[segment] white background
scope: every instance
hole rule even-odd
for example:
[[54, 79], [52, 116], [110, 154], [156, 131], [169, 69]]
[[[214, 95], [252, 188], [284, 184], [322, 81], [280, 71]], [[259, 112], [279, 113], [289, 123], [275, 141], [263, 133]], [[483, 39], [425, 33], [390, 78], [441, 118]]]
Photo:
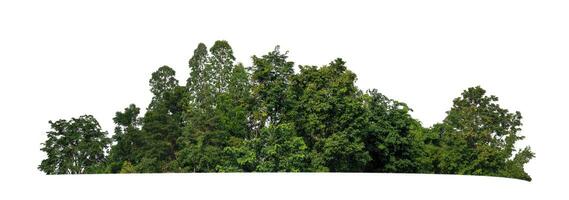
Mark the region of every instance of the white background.
[[[381, 198], [385, 197], [454, 199], [543, 198], [567, 199], [568, 118], [567, 71], [569, 60], [569, 7], [565, 1], [492, 1], [450, 1], [316, 2], [216, 1], [180, 3], [162, 1], [158, 3], [101, 1], [80, 3], [76, 1], [0, 1], [0, 199], [37, 199], [45, 197], [63, 199], [160, 199], [200, 197], [206, 198], [321, 199]], [[524, 125], [521, 134], [528, 137], [519, 146], [530, 145], [537, 156], [525, 167], [534, 180], [530, 182], [497, 178], [463, 176], [376, 174], [188, 174], [47, 176], [36, 169], [45, 155], [39, 149], [49, 128], [48, 120], [74, 117], [84, 114], [93, 114], [107, 131], [112, 134], [114, 113], [133, 103], [145, 109], [151, 97], [148, 85], [150, 74], [164, 64], [176, 69], [179, 80], [184, 84], [189, 72], [187, 62], [199, 42], [210, 46], [218, 39], [229, 40], [239, 62], [250, 65], [250, 56], [265, 54], [278, 44], [282, 50], [290, 50], [289, 58], [297, 64], [321, 66], [340, 56], [358, 76], [358, 86], [363, 89], [376, 88], [389, 97], [408, 103], [414, 110], [413, 115], [427, 127], [442, 120], [455, 97], [468, 87], [479, 85], [500, 98], [499, 104], [513, 111], [522, 111]]]

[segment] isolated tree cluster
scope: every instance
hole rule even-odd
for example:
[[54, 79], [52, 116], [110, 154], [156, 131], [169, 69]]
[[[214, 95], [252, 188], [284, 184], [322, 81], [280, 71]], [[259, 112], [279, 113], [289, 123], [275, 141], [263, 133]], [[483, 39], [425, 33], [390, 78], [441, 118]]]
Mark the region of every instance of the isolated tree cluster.
[[523, 167], [534, 155], [529, 147], [516, 150], [515, 143], [525, 137], [519, 135], [522, 114], [499, 107], [496, 96], [489, 95], [480, 87], [468, 88], [454, 101], [444, 120], [430, 127], [425, 127], [410, 115], [411, 110], [405, 103], [388, 98], [376, 90], [361, 91], [355, 84], [356, 75], [348, 69], [343, 59], [337, 59], [324, 66], [299, 65], [300, 72], [295, 72], [294, 65], [278, 47], [265, 55], [252, 57], [252, 66], [246, 67], [235, 61], [232, 48], [226, 41], [218, 41], [209, 49], [203, 44], [199, 44], [189, 62], [190, 74], [184, 85], [178, 81], [172, 68], [163, 66], [153, 73], [149, 82], [153, 97], [143, 116], [139, 107], [132, 105], [117, 113], [113, 119], [116, 125], [113, 136], [109, 137], [93, 116], [86, 115], [68, 120], [49, 121], [52, 128], [41, 150], [47, 153], [47, 158], [41, 162], [38, 169], [49, 174], [116, 173], [207, 172], [379, 172], [457, 174], [495, 176], [531, 180]]

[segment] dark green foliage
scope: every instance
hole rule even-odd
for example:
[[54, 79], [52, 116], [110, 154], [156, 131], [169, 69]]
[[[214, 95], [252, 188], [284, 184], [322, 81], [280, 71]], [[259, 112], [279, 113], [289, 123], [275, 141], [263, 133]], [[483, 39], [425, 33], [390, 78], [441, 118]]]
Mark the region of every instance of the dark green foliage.
[[362, 137], [364, 125], [364, 115], [365, 111], [362, 102], [362, 94], [355, 86], [356, 77], [354, 73], [346, 69], [344, 60], [337, 59], [321, 69], [314, 66], [300, 66], [300, 74], [294, 76], [292, 84], [293, 93], [295, 98], [291, 115], [296, 123], [296, 129], [305, 139], [315, 154], [323, 160], [326, 168], [331, 171], [364, 171], [364, 167], [371, 158], [364, 148]]
[[328, 65], [319, 69], [315, 66], [300, 66], [300, 73], [294, 76], [292, 89], [294, 93], [295, 100], [292, 114], [296, 122], [298, 132], [305, 137], [311, 146], [323, 139], [328, 137], [337, 132], [344, 132], [349, 130], [351, 132], [359, 132], [359, 128], [363, 115], [364, 111], [361, 99], [361, 92], [355, 87], [356, 75], [346, 69], [345, 64], [341, 59], [338, 59]]
[[365, 129], [364, 140], [368, 151], [373, 158], [366, 168], [369, 171], [379, 170], [383, 172], [401, 172], [410, 173], [422, 171], [422, 163], [419, 159], [423, 156], [422, 153], [424, 147], [422, 138], [422, 128], [419, 122], [411, 117], [409, 113], [411, 110], [406, 104], [387, 98], [376, 90], [372, 90], [367, 93], [365, 103], [367, 110], [367, 125]]
[[191, 71], [190, 76], [187, 81], [186, 86], [189, 90], [190, 102], [194, 104], [198, 107], [203, 104], [207, 104], [206, 101], [211, 101], [209, 97], [212, 92], [210, 87], [208, 83], [211, 75], [205, 71], [208, 64], [208, 55], [207, 48], [204, 43], [200, 43], [197, 48], [196, 48], [192, 57], [189, 61], [189, 66]]
[[149, 83], [153, 98], [143, 117], [139, 108], [131, 104], [113, 118], [116, 125], [111, 143], [92, 116], [83, 116], [69, 120], [50, 121], [53, 131], [48, 132], [48, 139], [41, 150], [47, 152], [47, 157], [38, 168], [48, 174], [81, 173], [148, 173], [171, 172], [380, 172], [458, 174], [496, 176], [532, 180], [523, 167], [535, 156], [528, 146], [517, 150], [516, 142], [525, 138], [519, 134], [522, 118], [520, 112], [511, 112], [498, 106], [498, 97], [486, 95], [486, 91], [479, 87], [468, 88], [458, 97], [442, 122], [427, 128], [411, 116], [412, 110], [405, 103], [388, 98], [375, 89], [364, 92], [356, 86], [356, 75], [348, 69], [343, 59], [337, 59], [324, 66], [299, 66], [300, 72], [294, 73], [294, 63], [277, 47], [265, 55], [252, 57], [253, 65], [248, 68], [235, 61], [233, 50], [227, 41], [216, 41], [210, 49], [200, 42], [189, 62], [190, 73], [185, 86], [179, 85], [172, 68], [163, 66], [153, 73]]
[[325, 162], [326, 168], [331, 171], [338, 172], [342, 172], [346, 171], [351, 172], [363, 171], [364, 166], [372, 159], [365, 150], [364, 144], [359, 140], [344, 133], [336, 133], [322, 141], [322, 147], [319, 147], [321, 150], [320, 154]]
[[294, 73], [293, 67], [294, 63], [286, 60], [287, 58], [286, 51], [284, 54], [280, 52], [278, 45], [273, 51], [260, 57], [253, 56], [253, 65], [250, 69], [252, 72], [251, 82], [252, 81], [253, 104], [255, 108], [252, 116], [255, 134], [258, 133], [260, 129], [269, 125], [278, 125], [287, 113], [286, 112], [292, 105], [292, 101], [291, 97], [292, 93], [290, 86], [291, 79]]
[[175, 79], [175, 71], [171, 68], [167, 66], [161, 66], [157, 71], [152, 74], [152, 78], [150, 80], [150, 85], [151, 91], [154, 95], [151, 103], [149, 107], [150, 108], [158, 102], [162, 101], [162, 100], [168, 92], [171, 92], [174, 88], [178, 86], [178, 80]]
[[503, 176], [527, 180], [532, 180], [523, 170], [523, 165], [535, 156], [528, 147], [518, 151], [516, 155], [515, 142], [525, 137], [517, 135], [521, 125], [521, 114], [517, 112], [511, 113], [506, 109], [502, 108], [496, 103], [499, 99], [495, 96], [485, 96], [486, 91], [478, 86], [464, 91], [461, 97], [456, 98], [452, 107], [442, 124], [435, 126], [435, 131], [438, 135], [439, 149], [436, 149], [432, 156], [436, 163], [435, 170], [439, 173]]
[[140, 126], [142, 124], [141, 120], [138, 116], [141, 109], [132, 104], [125, 108], [123, 112], [116, 112], [115, 116], [113, 119], [116, 125], [115, 129], [115, 133], [112, 138], [116, 143], [110, 147], [112, 147], [108, 156], [110, 171], [114, 173], [120, 171], [125, 163], [138, 163], [142, 153], [138, 150], [143, 147], [144, 143]]
[[184, 123], [183, 115], [187, 106], [187, 91], [185, 87], [178, 86], [178, 82], [175, 78], [175, 71], [167, 66], [163, 66], [153, 73], [151, 80], [150, 78], [151, 92], [155, 95], [142, 121], [141, 135], [142, 145], [138, 148], [139, 154], [133, 163], [139, 172], [168, 172], [178, 170], [175, 166], [176, 153], [180, 148], [180, 144], [178, 144], [178, 139], [182, 134]]
[[69, 120], [59, 120], [55, 122], [49, 121], [50, 125], [53, 130], [48, 132], [48, 139], [43, 145], [41, 150], [47, 153], [48, 158], [42, 161], [38, 168], [48, 174], [79, 174], [100, 172], [102, 167], [101, 165], [105, 160], [105, 151], [111, 140], [107, 137], [107, 133], [101, 130], [100, 125], [94, 117], [89, 115], [85, 115]]

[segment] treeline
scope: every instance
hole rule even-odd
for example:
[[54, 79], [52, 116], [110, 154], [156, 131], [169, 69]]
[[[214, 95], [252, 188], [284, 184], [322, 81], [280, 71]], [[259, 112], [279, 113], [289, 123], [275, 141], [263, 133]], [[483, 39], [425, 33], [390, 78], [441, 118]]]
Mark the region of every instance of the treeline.
[[516, 150], [515, 143], [525, 137], [519, 135], [522, 118], [520, 112], [510, 112], [497, 104], [498, 97], [487, 95], [481, 87], [469, 88], [453, 101], [453, 105], [442, 122], [426, 128], [410, 115], [411, 109], [404, 103], [388, 98], [376, 90], [362, 91], [355, 86], [356, 75], [348, 69], [342, 59], [337, 59], [322, 67], [301, 65], [298, 74], [293, 70], [294, 65], [278, 47], [265, 55], [252, 57], [252, 66], [246, 67], [235, 61], [232, 48], [226, 41], [218, 41], [208, 50], [204, 44], [199, 44], [189, 62], [190, 74], [184, 85], [178, 81], [172, 68], [163, 66], [153, 73], [149, 82], [153, 98], [142, 117], [138, 106], [130, 105], [113, 118], [116, 126], [111, 139], [94, 118], [88, 115], [68, 120], [49, 121], [52, 128], [41, 150], [47, 152], [47, 157], [38, 168], [48, 174], [114, 173], [205, 172], [385, 172], [484, 175], [531, 180], [523, 165], [535, 156], [528, 147]]

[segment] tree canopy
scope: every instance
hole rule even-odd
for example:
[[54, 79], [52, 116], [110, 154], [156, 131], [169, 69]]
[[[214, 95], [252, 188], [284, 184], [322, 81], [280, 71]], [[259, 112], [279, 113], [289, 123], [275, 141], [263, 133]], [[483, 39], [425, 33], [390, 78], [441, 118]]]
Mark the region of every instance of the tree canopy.
[[105, 152], [111, 140], [107, 136], [107, 132], [102, 131], [100, 125], [94, 117], [89, 115], [85, 115], [69, 120], [60, 120], [53, 122], [49, 120], [52, 130], [47, 133], [48, 137], [41, 150], [47, 153], [48, 158], [42, 161], [38, 168], [48, 174], [71, 174], [96, 173], [101, 166], [106, 162], [105, 157]]
[[339, 58], [323, 66], [298, 65], [299, 72], [295, 72], [295, 65], [278, 46], [264, 55], [252, 57], [252, 65], [247, 67], [236, 61], [232, 48], [227, 41], [216, 41], [210, 49], [203, 42], [198, 45], [188, 63], [190, 73], [185, 85], [180, 85], [173, 68], [162, 66], [152, 73], [149, 83], [152, 99], [144, 114], [134, 103], [116, 113], [113, 119], [116, 126], [112, 137], [108, 137], [93, 116], [86, 115], [68, 120], [49, 121], [52, 130], [47, 133], [48, 138], [41, 149], [48, 155], [38, 168], [47, 174], [118, 173], [199, 172], [381, 172], [486, 175], [531, 180], [523, 166], [535, 156], [529, 146], [519, 149], [515, 143], [525, 138], [519, 134], [522, 125], [520, 112], [511, 112], [498, 104], [498, 97], [488, 94], [479, 86], [466, 89], [453, 103], [444, 120], [430, 127], [423, 127], [420, 121], [411, 116], [412, 110], [406, 103], [389, 98], [375, 89], [363, 91], [356, 86], [357, 75], [349, 70], [345, 61]]

